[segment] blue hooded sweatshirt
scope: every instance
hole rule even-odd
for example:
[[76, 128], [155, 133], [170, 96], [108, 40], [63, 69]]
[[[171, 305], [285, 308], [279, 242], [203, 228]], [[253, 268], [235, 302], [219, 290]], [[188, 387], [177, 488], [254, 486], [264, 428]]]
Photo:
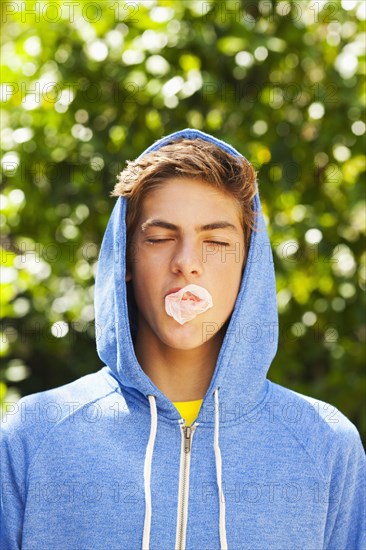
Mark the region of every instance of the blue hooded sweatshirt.
[[[274, 266], [270, 244], [257, 190], [252, 206], [258, 214], [258, 228], [252, 232], [248, 257], [235, 304], [218, 357], [213, 375], [198, 416], [191, 428], [187, 427], [176, 408], [143, 371], [135, 355], [133, 342], [136, 334], [130, 284], [125, 282], [126, 199], [119, 197], [112, 212], [101, 247], [95, 286], [96, 336], [98, 353], [104, 365], [100, 370], [61, 387], [27, 396], [11, 406], [3, 424], [1, 455], [2, 497], [1, 549], [48, 550], [181, 550], [296, 550], [360, 550], [366, 548], [365, 523], [365, 455], [357, 428], [332, 405], [293, 391], [267, 380], [267, 372], [276, 353], [278, 341], [278, 320]], [[142, 154], [155, 150], [179, 137], [209, 140], [234, 156], [241, 155], [233, 147], [200, 131], [187, 129], [163, 137]]]

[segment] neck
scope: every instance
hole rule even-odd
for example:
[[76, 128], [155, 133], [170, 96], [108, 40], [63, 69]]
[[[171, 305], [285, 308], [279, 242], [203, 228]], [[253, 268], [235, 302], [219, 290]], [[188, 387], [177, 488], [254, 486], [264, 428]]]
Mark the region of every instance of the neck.
[[154, 336], [151, 331], [145, 330], [140, 324], [135, 343], [135, 354], [143, 370], [156, 386], [173, 402], [198, 400], [203, 399], [209, 387], [216, 364], [223, 338], [221, 331], [208, 341], [196, 348], [188, 350], [176, 349], [166, 345]]

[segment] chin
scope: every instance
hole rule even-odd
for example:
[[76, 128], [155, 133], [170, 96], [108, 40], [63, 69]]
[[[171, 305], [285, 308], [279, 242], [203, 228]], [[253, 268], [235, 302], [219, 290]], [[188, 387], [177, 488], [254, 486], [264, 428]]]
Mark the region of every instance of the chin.
[[192, 324], [192, 321], [188, 322], [183, 325], [178, 324], [174, 319], [173, 321], [176, 326], [173, 329], [169, 328], [168, 334], [161, 335], [164, 343], [169, 346], [176, 349], [187, 350], [194, 349], [201, 346], [211, 338], [207, 338], [206, 341], [203, 341], [202, 331], [202, 327], [201, 323]]
[[201, 341], [199, 339], [195, 342], [193, 342], [191, 338], [188, 342], [188, 340], [178, 339], [174, 340], [176, 341], [169, 341], [167, 344], [169, 347], [177, 350], [186, 351], [197, 349], [203, 345]]

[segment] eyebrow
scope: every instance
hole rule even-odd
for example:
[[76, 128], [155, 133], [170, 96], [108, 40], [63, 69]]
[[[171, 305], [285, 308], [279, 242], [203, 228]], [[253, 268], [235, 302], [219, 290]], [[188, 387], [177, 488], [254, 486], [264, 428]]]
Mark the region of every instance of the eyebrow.
[[[141, 231], [144, 232], [148, 229], [152, 227], [159, 227], [174, 231], [180, 231], [181, 227], [169, 222], [159, 219], [149, 219], [141, 225]], [[226, 221], [216, 221], [211, 223], [200, 226], [195, 227], [196, 232], [200, 232], [212, 230], [217, 229], [229, 229], [234, 231], [238, 233], [237, 227], [231, 223]]]

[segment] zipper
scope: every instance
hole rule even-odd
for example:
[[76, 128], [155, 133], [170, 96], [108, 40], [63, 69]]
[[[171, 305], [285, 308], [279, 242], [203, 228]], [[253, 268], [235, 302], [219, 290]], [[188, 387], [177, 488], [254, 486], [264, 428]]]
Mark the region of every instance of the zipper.
[[192, 439], [198, 423], [194, 423], [192, 426], [188, 426], [181, 420], [182, 439], [180, 463], [179, 495], [178, 502], [177, 530], [176, 543], [176, 550], [184, 550], [185, 545], [186, 531], [188, 509], [189, 487], [190, 461], [191, 455]]

